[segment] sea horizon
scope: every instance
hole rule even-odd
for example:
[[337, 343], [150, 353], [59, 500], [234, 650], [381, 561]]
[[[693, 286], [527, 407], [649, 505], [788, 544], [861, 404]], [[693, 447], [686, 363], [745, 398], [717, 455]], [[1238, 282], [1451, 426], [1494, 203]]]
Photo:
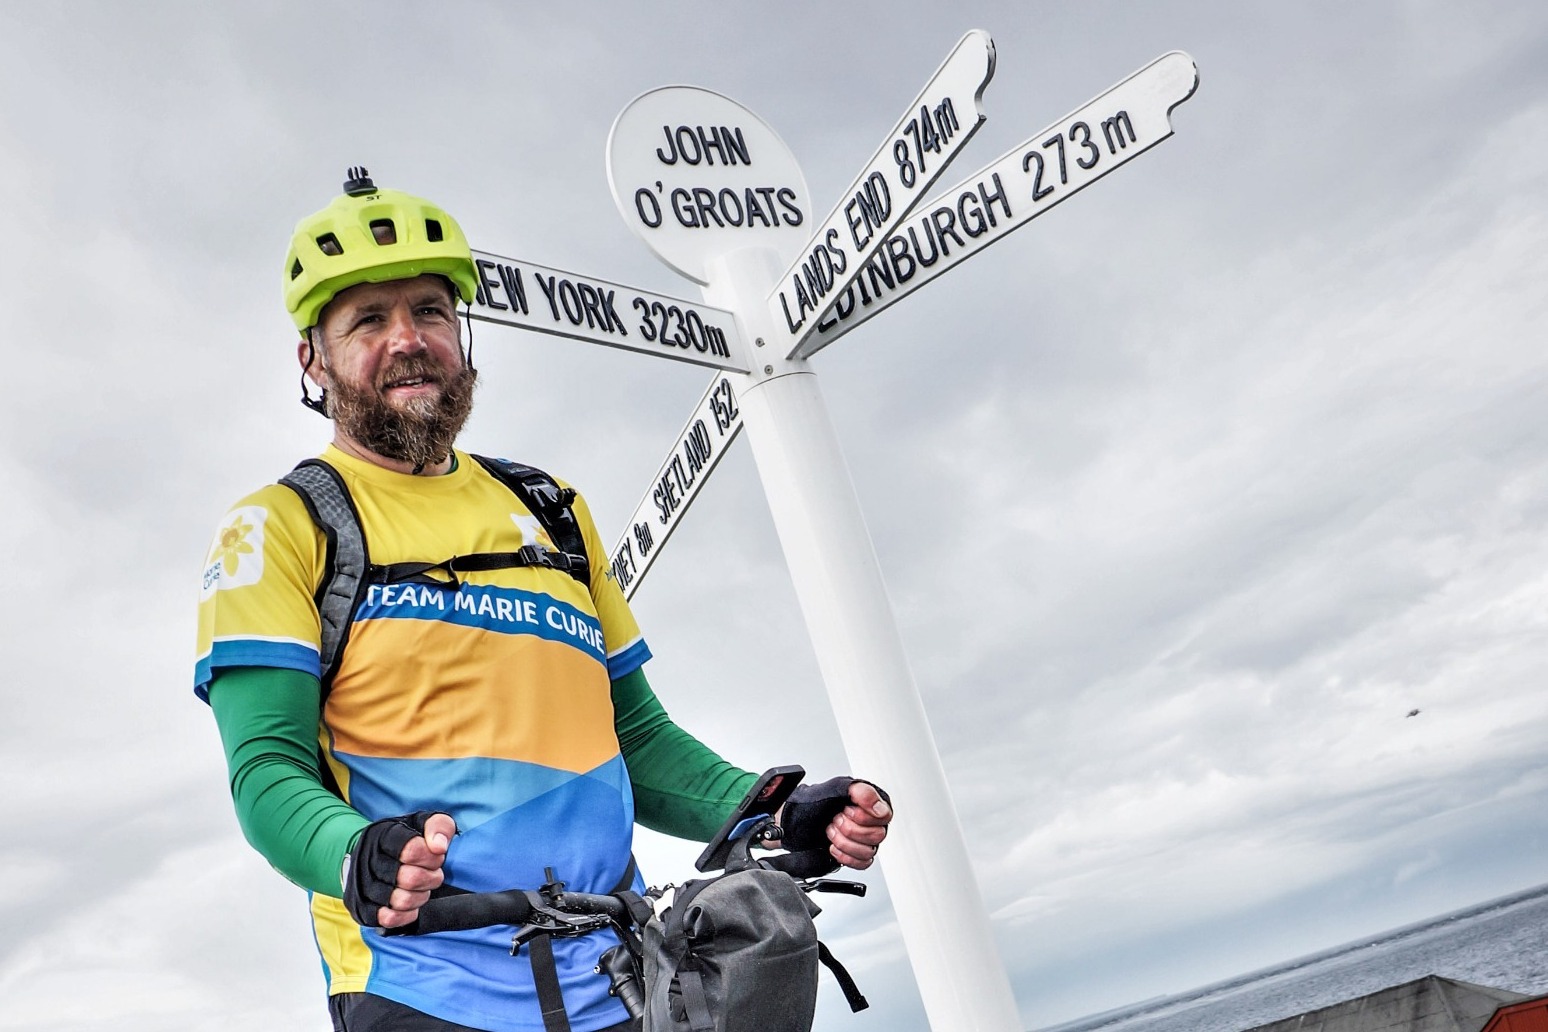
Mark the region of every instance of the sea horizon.
[[1531, 996], [1548, 993], [1548, 883], [1398, 927], [1358, 937], [1341, 944], [1182, 992], [1155, 997], [1036, 1030], [1046, 1032], [1238, 1032], [1412, 981], [1431, 974]]

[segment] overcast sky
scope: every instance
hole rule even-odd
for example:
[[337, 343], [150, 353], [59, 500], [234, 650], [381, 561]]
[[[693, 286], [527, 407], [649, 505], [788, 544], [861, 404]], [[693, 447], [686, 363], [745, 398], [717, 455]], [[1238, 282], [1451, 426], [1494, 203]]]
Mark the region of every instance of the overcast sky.
[[[1200, 68], [1199, 92], [1173, 114], [1176, 136], [843, 339], [814, 360], [866, 516], [1025, 1024], [1036, 1027], [1205, 983], [1548, 880], [1548, 348], [1548, 7], [1536, 2], [960, 2], [615, 5], [0, 3], [0, 192], [4, 201], [3, 349], [17, 382], [0, 414], [1, 531], [10, 548], [0, 773], [12, 824], [0, 852], [10, 891], [0, 949], [0, 1030], [327, 1029], [304, 899], [247, 848], [233, 819], [214, 723], [191, 692], [196, 584], [210, 536], [229, 503], [323, 447], [329, 428], [301, 406], [279, 271], [292, 225], [336, 196], [347, 164], [450, 209], [478, 248], [685, 297], [698, 295], [624, 227], [608, 190], [603, 151], [613, 117], [640, 92], [669, 83], [701, 84], [741, 101], [783, 135], [825, 213], [965, 29], [988, 30], [999, 50], [983, 127], [946, 177], [968, 174], [1168, 50], [1187, 50]], [[822, 776], [847, 766], [749, 449], [737, 444], [634, 601], [656, 658], [647, 671], [672, 714], [744, 767], [796, 760]], [[708, 378], [703, 369], [480, 324], [481, 395], [463, 445], [545, 466], [582, 487], [609, 541], [620, 531]], [[824, 1000], [825, 1030], [924, 1027], [881, 876], [869, 901], [831, 903], [821, 925], [876, 1006], [856, 1019]], [[647, 875], [681, 878], [697, 847], [658, 839], [641, 843]]]

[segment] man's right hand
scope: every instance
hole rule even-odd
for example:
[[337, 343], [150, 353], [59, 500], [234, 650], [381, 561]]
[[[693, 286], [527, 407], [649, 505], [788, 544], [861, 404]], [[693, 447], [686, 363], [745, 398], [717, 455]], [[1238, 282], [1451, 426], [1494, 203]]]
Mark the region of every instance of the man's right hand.
[[417, 920], [419, 908], [428, 900], [432, 891], [444, 883], [443, 867], [450, 843], [457, 830], [454, 820], [446, 813], [422, 812], [377, 821], [368, 826], [346, 860], [343, 871], [344, 902], [351, 915], [361, 925], [391, 929], [402, 928]]

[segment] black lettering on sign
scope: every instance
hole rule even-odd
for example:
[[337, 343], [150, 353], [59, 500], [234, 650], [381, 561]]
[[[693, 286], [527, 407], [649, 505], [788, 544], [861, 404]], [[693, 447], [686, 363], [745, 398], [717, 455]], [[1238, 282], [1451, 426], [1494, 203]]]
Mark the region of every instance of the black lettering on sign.
[[[560, 322], [562, 311], [564, 320], [577, 327], [584, 325], [591, 329], [627, 337], [629, 332], [613, 306], [616, 291], [602, 289], [586, 282], [574, 283], [569, 280], [534, 272], [534, 276], [549, 306], [554, 322]], [[520, 292], [522, 311], [526, 311], [525, 290]], [[636, 307], [643, 303], [643, 299], [636, 298]]]
[[519, 268], [501, 263], [498, 268], [502, 284], [512, 309], [524, 315], [530, 314], [521, 272]]
[[906, 283], [917, 272], [917, 264], [909, 251], [908, 242], [899, 236], [888, 237], [885, 246], [895, 282], [899, 284]]
[[845, 217], [855, 248], [863, 249], [890, 216], [892, 209], [890, 191], [885, 178], [878, 172], [872, 172], [859, 191], [844, 205]]
[[476, 259], [476, 264], [479, 275], [477, 286], [477, 300], [482, 304], [502, 310], [509, 310], [509, 306], [495, 299], [494, 291], [498, 284], [497, 280], [491, 279], [490, 274], [495, 267], [495, 263], [484, 259]]
[[746, 209], [746, 223], [749, 228], [753, 226], [755, 221], [761, 221], [763, 225], [772, 228], [777, 216], [773, 209], [773, 202], [764, 198], [769, 207], [765, 211], [764, 204], [760, 202], [760, 195], [772, 194], [772, 188], [766, 188], [756, 189], [752, 187], [746, 187], [744, 194], [744, 205]]
[[679, 187], [672, 190], [670, 196], [670, 200], [673, 211], [680, 225], [686, 228], [697, 228], [700, 224], [697, 215], [697, 209], [692, 206], [692, 196], [688, 190]]
[[[668, 195], [669, 204], [678, 223], [685, 228], [776, 227], [780, 225], [798, 226], [804, 221], [804, 214], [796, 203], [795, 191], [788, 188], [750, 187], [738, 188], [676, 187]], [[636, 208], [643, 222], [653, 228], [660, 224], [661, 216], [659, 204], [648, 189], [636, 190]]]
[[[681, 500], [678, 496], [676, 484], [670, 466], [660, 479], [654, 491], [652, 496], [659, 514], [658, 521], [663, 525], [669, 523], [671, 516], [681, 504]], [[677, 461], [674, 456], [673, 463]]]
[[700, 225], [708, 228], [711, 217], [723, 229], [726, 224], [716, 209], [716, 196], [710, 189], [702, 187], [695, 187], [693, 191], [695, 202], [699, 210]]
[[958, 198], [956, 210], [957, 218], [964, 232], [971, 238], [976, 238], [989, 230], [992, 212], [987, 216], [981, 205], [979, 196], [977, 192], [970, 190], [962, 193]]
[[654, 328], [649, 321], [650, 309], [649, 303], [645, 298], [637, 296], [632, 301], [632, 306], [642, 314], [642, 320], [638, 327], [642, 337], [648, 342], [654, 342], [657, 336]]
[[719, 211], [728, 224], [739, 227], [743, 224], [744, 213], [741, 199], [736, 192], [728, 188], [722, 188], [717, 196]]
[[709, 461], [713, 451], [707, 428], [701, 419], [696, 421], [684, 439], [683, 453], [687, 461], [691, 476], [690, 480], [697, 478], [698, 474]]
[[868, 279], [871, 292], [880, 297], [882, 293], [880, 284], [885, 284], [888, 290], [895, 289], [897, 281], [894, 267], [886, 259], [883, 254], [879, 254], [866, 264], [866, 276], [858, 280], [866, 304], [870, 304], [870, 297], [865, 297], [866, 291], [865, 286]]
[[599, 292], [589, 284], [581, 282], [577, 286], [588, 327], [595, 328], [600, 326], [610, 331], [611, 327], [606, 321], [601, 311], [601, 298]]
[[908, 226], [908, 236], [913, 252], [920, 264], [926, 267], [932, 266], [939, 260], [940, 254], [930, 223], [926, 221], [923, 226], [926, 240], [930, 243], [930, 254], [927, 259], [922, 252], [915, 225]]
[[716, 326], [705, 324], [704, 331], [706, 347], [709, 352], [721, 358], [729, 358], [729, 349], [726, 337], [723, 330]]
[[535, 272], [534, 276], [550, 306], [553, 321], [559, 321], [560, 315], [555, 292], [555, 285], [556, 277], [550, 276], [545, 279], [543, 275]]
[[578, 291], [574, 284], [567, 280], [560, 280], [558, 284], [558, 291], [560, 303], [568, 320], [574, 325], [579, 326], [583, 320], [583, 312]]
[[598, 287], [597, 291], [599, 302], [599, 319], [602, 324], [602, 328], [610, 332], [616, 331], [619, 335], [627, 337], [628, 333], [626, 328], [614, 305], [616, 291], [610, 290], [602, 292]]
[[794, 333], [804, 324], [809, 313], [820, 307], [818, 303], [830, 292], [838, 276], [847, 269], [848, 254], [838, 243], [839, 230], [835, 227], [828, 230], [823, 239], [816, 244], [810, 254], [799, 266], [791, 281], [796, 300], [797, 312], [792, 316], [788, 296], [781, 290], [781, 303], [789, 331]]
[[689, 487], [693, 484], [695, 477], [692, 471], [686, 468], [680, 455], [674, 455], [668, 465], [668, 475], [672, 480], [676, 491], [681, 495], [678, 504], [686, 500]]
[[636, 567], [629, 544], [626, 540], [621, 545], [611, 564], [611, 572], [616, 582], [623, 588], [627, 588], [635, 576]]
[[[670, 145], [674, 145], [680, 154], [683, 162], [692, 165], [698, 165], [703, 157], [699, 139], [689, 126], [679, 126], [670, 141]], [[690, 156], [690, 147], [692, 152]]]
[[[836, 301], [828, 317], [818, 322], [819, 330], [826, 332], [848, 317], [859, 307], [868, 307], [897, 285], [897, 276], [893, 262], [889, 260], [889, 250], [892, 241], [898, 240], [906, 258], [907, 244], [898, 237], [889, 237], [888, 244], [866, 263], [861, 273]], [[909, 259], [909, 271], [904, 278], [912, 275], [913, 270], [912, 259]], [[859, 296], [858, 305], [855, 298], [857, 291]]]
[[1012, 212], [1006, 191], [997, 172], [990, 175], [994, 185], [995, 193], [988, 193], [985, 186], [981, 181], [977, 186], [979, 195], [987, 211], [991, 227], [997, 225], [994, 214], [994, 202], [999, 201], [1004, 217], [1008, 220], [1012, 218]]
[[1028, 152], [1024, 157], [1022, 165], [1023, 171], [1031, 171], [1031, 165], [1036, 164], [1036, 170], [1033, 174], [1032, 191], [1032, 199], [1035, 203], [1054, 191], [1053, 185], [1043, 186], [1042, 181], [1044, 170], [1044, 160], [1040, 152], [1034, 150]]
[[793, 189], [787, 187], [778, 189], [776, 196], [781, 206], [786, 209], [786, 214], [782, 217], [785, 224], [794, 227], [802, 224], [804, 217], [803, 213], [796, 203], [796, 195]]
[[1057, 133], [1043, 142], [1041, 146], [1046, 150], [1051, 146], [1055, 146], [1057, 151], [1059, 175], [1061, 185], [1066, 185], [1068, 181], [1067, 167], [1065, 160], [1064, 135]]
[[641, 557], [648, 557], [654, 546], [652, 531], [648, 523], [635, 523], [633, 527], [633, 532]]
[[[1128, 143], [1136, 142], [1136, 137], [1132, 124], [1126, 111], [1121, 110], [1113, 116], [1105, 120], [1101, 123], [1109, 154], [1116, 154], [1118, 150], [1127, 148]], [[1127, 130], [1128, 140], [1124, 139], [1124, 130]]]
[[659, 201], [649, 188], [642, 187], [635, 192], [635, 201], [637, 212], [642, 222], [649, 228], [658, 228], [662, 222], [662, 212]]
[[931, 212], [930, 221], [934, 236], [939, 240], [941, 251], [943, 257], [949, 255], [948, 237], [955, 241], [958, 247], [966, 246], [955, 225], [956, 218], [955, 211], [951, 206], [942, 206]]
[[742, 129], [723, 126], [694, 126], [680, 125], [675, 128], [664, 124], [665, 150], [657, 147], [656, 155], [663, 164], [674, 165], [680, 161], [688, 165], [724, 165], [751, 164], [750, 155]]
[[1084, 150], [1089, 152], [1088, 156], [1076, 159], [1076, 163], [1083, 169], [1088, 170], [1095, 166], [1101, 156], [1101, 151], [1092, 140], [1091, 130], [1089, 125], [1083, 121], [1078, 121], [1071, 126], [1068, 136], [1071, 142], [1078, 142]]
[[729, 379], [723, 377], [716, 385], [710, 396], [710, 404], [719, 434], [723, 436], [732, 428], [739, 416], [739, 411]]

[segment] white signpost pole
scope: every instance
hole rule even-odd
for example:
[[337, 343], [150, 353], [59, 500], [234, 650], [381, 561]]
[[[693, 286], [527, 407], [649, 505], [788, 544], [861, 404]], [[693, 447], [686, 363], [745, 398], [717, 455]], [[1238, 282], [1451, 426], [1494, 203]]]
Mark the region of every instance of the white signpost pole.
[[[882, 863], [898, 921], [931, 1027], [937, 1031], [1014, 1032], [1022, 1028], [1002, 959], [998, 955], [935, 743], [902, 644], [867, 527], [814, 373], [806, 361], [768, 349], [767, 361], [739, 380], [742, 416], [815, 651], [854, 773], [886, 785], [897, 804], [897, 815]], [[712, 262], [712, 284], [703, 290], [708, 303], [744, 313], [749, 337], [780, 340], [765, 299], [784, 267], [777, 251], [739, 250]]]

